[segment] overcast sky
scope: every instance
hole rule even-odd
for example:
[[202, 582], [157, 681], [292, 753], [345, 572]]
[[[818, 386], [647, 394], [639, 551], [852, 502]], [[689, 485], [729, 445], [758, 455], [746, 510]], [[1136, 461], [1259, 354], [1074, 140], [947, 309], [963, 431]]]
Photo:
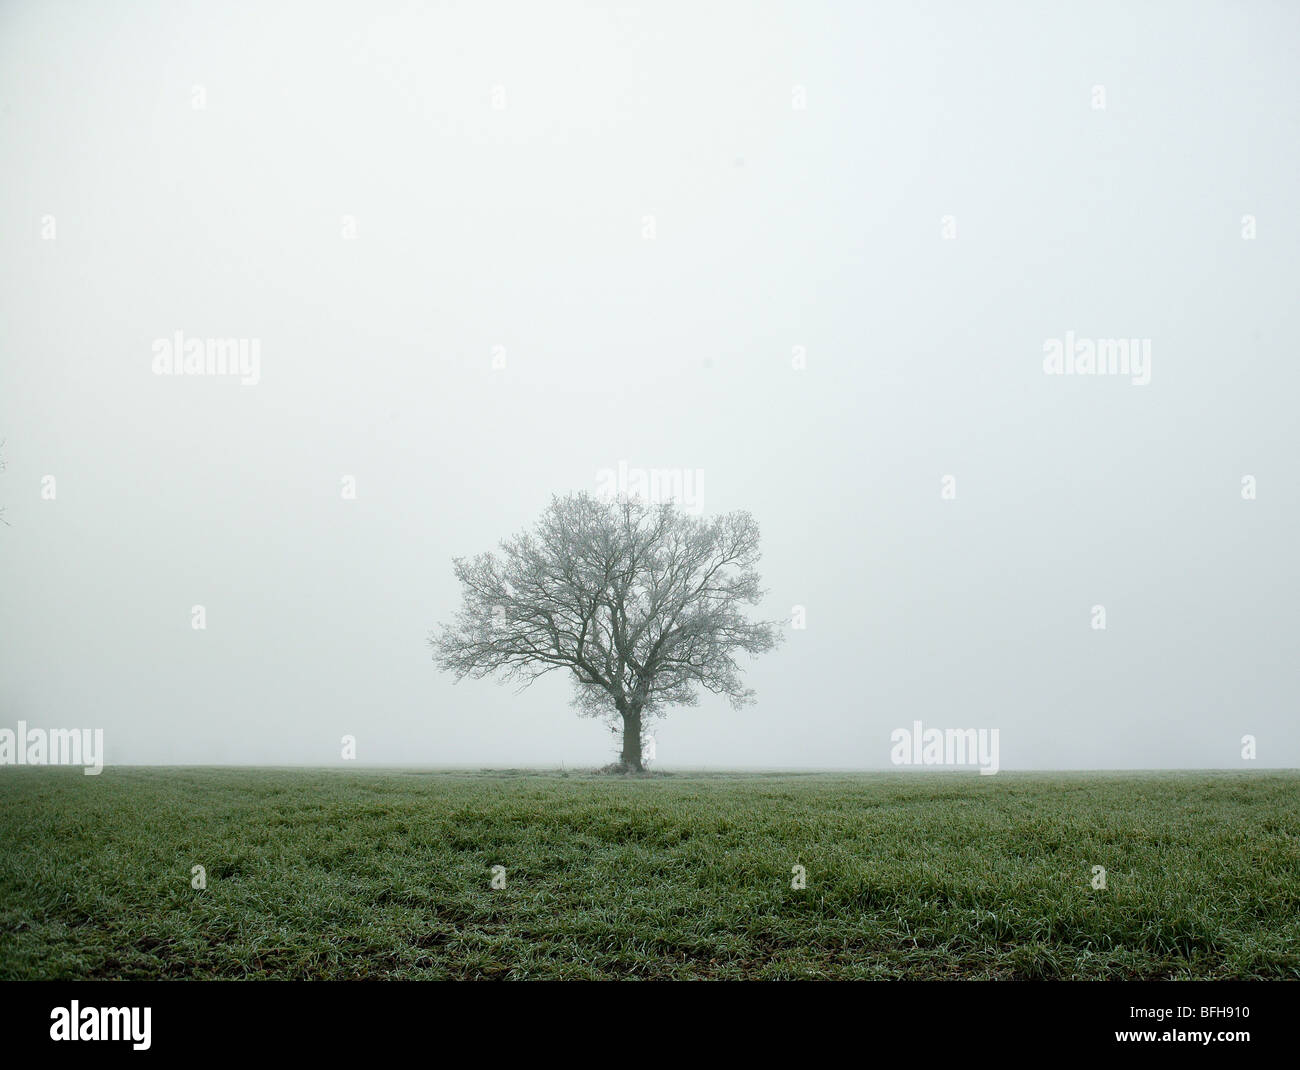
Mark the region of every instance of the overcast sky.
[[[895, 727], [998, 728], [1002, 768], [1295, 767], [1300, 761], [1297, 697], [1300, 254], [1300, 9], [1289, 3], [946, 3], [4, 4], [0, 29], [0, 505], [0, 726], [103, 727], [107, 762], [340, 764], [340, 737], [357, 737], [357, 763], [598, 766], [616, 755], [607, 730], [576, 715], [559, 676], [524, 691], [438, 673], [425, 637], [459, 605], [450, 559], [482, 551], [536, 519], [553, 493], [596, 489], [602, 468], [697, 470], [704, 513], [749, 509], [762, 527], [769, 616], [804, 607], [807, 625], [748, 671], [759, 702], [739, 713], [717, 698], [670, 714], [655, 733], [659, 766], [887, 767]], [[176, 336], [256, 342], [257, 378], [156, 374], [159, 347]], [[1143, 374], [1049, 375], [1044, 353], [1078, 340], [1137, 339]], [[1240, 758], [1245, 734], [1258, 738], [1256, 761]]]

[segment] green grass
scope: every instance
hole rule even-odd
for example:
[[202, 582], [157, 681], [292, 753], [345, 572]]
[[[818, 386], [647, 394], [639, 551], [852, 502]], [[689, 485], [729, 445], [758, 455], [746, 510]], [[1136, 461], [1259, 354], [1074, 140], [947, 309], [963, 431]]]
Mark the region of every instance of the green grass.
[[[0, 769], [0, 978], [1300, 978], [1300, 773], [1033, 774], [683, 774], [641, 779], [539, 773], [108, 768], [97, 778], [72, 769]], [[207, 890], [191, 888], [191, 866], [206, 866]], [[790, 887], [795, 864], [807, 868], [807, 888]], [[1107, 868], [1105, 891], [1090, 887], [1096, 865]], [[491, 888], [493, 865], [506, 867], [506, 887]]]

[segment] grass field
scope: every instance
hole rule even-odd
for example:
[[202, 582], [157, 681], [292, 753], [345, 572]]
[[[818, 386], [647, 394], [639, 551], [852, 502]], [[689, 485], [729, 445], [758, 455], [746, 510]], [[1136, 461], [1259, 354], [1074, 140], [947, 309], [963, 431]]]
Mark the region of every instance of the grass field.
[[[0, 978], [1300, 978], [1300, 773], [1031, 774], [683, 774], [637, 779], [554, 773], [109, 768], [95, 778], [74, 769], [0, 769]], [[190, 887], [195, 864], [206, 867], [206, 890]], [[1092, 888], [1094, 865], [1106, 867], [1106, 889]], [[492, 866], [505, 866], [505, 888], [492, 888]], [[806, 869], [806, 889], [791, 888], [795, 865]]]

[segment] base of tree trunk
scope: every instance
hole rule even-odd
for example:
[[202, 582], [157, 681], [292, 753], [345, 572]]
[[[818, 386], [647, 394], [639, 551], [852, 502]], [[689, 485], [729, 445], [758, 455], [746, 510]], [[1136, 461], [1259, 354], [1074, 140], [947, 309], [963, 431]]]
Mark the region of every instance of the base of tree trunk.
[[643, 772], [643, 770], [630, 763], [621, 760], [605, 767], [600, 771], [615, 774], [629, 774]]
[[644, 777], [663, 776], [668, 775], [659, 770], [651, 771], [637, 768], [621, 761], [619, 761], [595, 770], [598, 775], [619, 775]]

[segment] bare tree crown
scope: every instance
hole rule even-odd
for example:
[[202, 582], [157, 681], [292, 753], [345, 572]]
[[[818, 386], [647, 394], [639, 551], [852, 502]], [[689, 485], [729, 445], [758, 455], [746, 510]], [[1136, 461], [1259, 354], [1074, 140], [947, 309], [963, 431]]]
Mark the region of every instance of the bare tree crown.
[[503, 541], [499, 553], [455, 560], [455, 572], [463, 587], [464, 603], [454, 622], [430, 638], [438, 667], [475, 680], [498, 672], [525, 685], [553, 670], [569, 672], [576, 685], [575, 704], [587, 714], [654, 713], [671, 706], [696, 704], [699, 688], [728, 696], [737, 707], [751, 701], [754, 693], [743, 686], [737, 654], [758, 655], [775, 647], [780, 635], [776, 623], [747, 620], [745, 609], [761, 600], [758, 526], [747, 512], [737, 512], [711, 519], [688, 515], [672, 504], [650, 505], [634, 500], [609, 501], [581, 494], [555, 498], [534, 530]]

